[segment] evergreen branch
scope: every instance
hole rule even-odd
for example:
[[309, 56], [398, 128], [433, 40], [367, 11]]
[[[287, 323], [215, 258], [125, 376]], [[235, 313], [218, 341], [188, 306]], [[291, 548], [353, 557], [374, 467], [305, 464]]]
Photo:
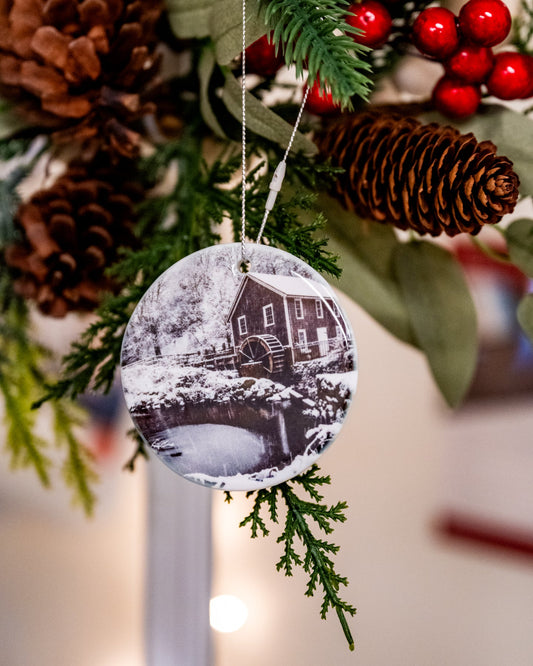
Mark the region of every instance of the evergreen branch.
[[145, 441], [136, 428], [132, 428], [127, 433], [136, 443], [136, 448], [133, 454], [129, 460], [124, 464], [124, 469], [134, 473], [135, 470], [135, 466], [138, 459], [142, 457], [146, 460], [148, 460], [148, 453], [146, 447]]
[[30, 405], [26, 404], [23, 397], [19, 393], [15, 377], [10, 376], [3, 367], [0, 376], [0, 390], [4, 399], [6, 413], [3, 420], [7, 423], [6, 445], [11, 454], [11, 463], [13, 468], [26, 467], [32, 467], [36, 473], [43, 486], [50, 487], [50, 474], [51, 462], [49, 457], [45, 455], [44, 450], [47, 446], [45, 440], [34, 433], [35, 423], [35, 415], [31, 412]]
[[[345, 511], [348, 505], [343, 501], [331, 506], [323, 504], [323, 497], [318, 488], [331, 483], [330, 477], [319, 475], [319, 467], [315, 464], [305, 472], [288, 482], [269, 488], [257, 491], [251, 513], [240, 522], [240, 528], [249, 524], [253, 539], [260, 534], [266, 536], [270, 533], [261, 512], [267, 506], [272, 523], [278, 524], [278, 495], [284, 499], [286, 510], [283, 531], [277, 539], [277, 543], [283, 544], [283, 552], [275, 568], [284, 572], [286, 576], [292, 576], [295, 567], [301, 567], [309, 576], [305, 596], [313, 596], [319, 584], [323, 590], [323, 596], [320, 615], [323, 620], [330, 609], [335, 609], [351, 651], [354, 649], [354, 641], [345, 615], [354, 615], [356, 610], [352, 605], [342, 600], [339, 595], [339, 587], [348, 585], [347, 578], [339, 575], [335, 570], [331, 555], [338, 553], [338, 546], [314, 535], [308, 519], [312, 520], [325, 534], [331, 534], [333, 530], [332, 523], [346, 521]], [[298, 485], [310, 496], [311, 501], [299, 497], [294, 490]], [[305, 553], [303, 558], [297, 551], [295, 545], [296, 540], [303, 545]], [[228, 494], [225, 501], [230, 501], [232, 497]], [[248, 492], [247, 497], [253, 496], [254, 492]]]
[[[6, 444], [11, 456], [11, 464], [15, 467], [33, 468], [43, 486], [50, 487], [52, 463], [46, 452], [49, 447], [47, 441], [38, 434], [36, 419], [37, 414], [32, 409], [32, 402], [41, 391], [45, 378], [43, 367], [49, 356], [48, 351], [30, 338], [28, 312], [25, 303], [12, 293], [10, 279], [4, 267], [0, 274], [0, 330], [2, 334], [3, 348], [0, 358], [0, 392], [4, 398], [5, 408], [4, 420], [7, 427]], [[81, 504], [87, 514], [91, 514], [94, 507], [95, 496], [91, 486], [96, 479], [88, 452], [75, 436], [74, 429], [80, 422], [72, 404], [65, 400], [52, 402], [55, 440], [58, 445], [66, 448], [66, 456], [63, 465], [63, 477], [67, 485], [73, 492], [73, 499]]]
[[356, 44], [350, 35], [357, 34], [357, 30], [347, 24], [346, 20], [348, 0], [263, 0], [265, 11], [265, 19], [278, 49], [284, 51], [287, 64], [295, 63], [297, 75], [302, 76], [304, 68], [309, 71], [309, 83], [318, 81], [322, 90], [330, 88], [334, 99], [346, 108], [352, 108], [350, 100], [354, 95], [366, 101], [373, 84], [366, 72], [370, 72], [370, 65], [359, 56], [369, 51], [368, 47]]
[[75, 502], [79, 502], [87, 515], [92, 515], [96, 500], [96, 496], [91, 486], [98, 478], [92, 466], [93, 459], [89, 452], [78, 440], [74, 434], [73, 426], [79, 425], [79, 419], [73, 414], [73, 405], [67, 405], [64, 401], [52, 401], [52, 407], [54, 415], [54, 430], [57, 444], [65, 446], [67, 453], [62, 469], [62, 474], [66, 485], [74, 491], [73, 497]]
[[[269, 536], [269, 531], [261, 515], [261, 511], [263, 503], [269, 503], [271, 518], [273, 513], [272, 508], [272, 502], [275, 502], [276, 488], [274, 487], [269, 489], [262, 489], [257, 492], [252, 511], [249, 515], [244, 518], [239, 525], [239, 527], [243, 527], [249, 524], [251, 525], [251, 532], [252, 538], [256, 538], [261, 531], [262, 536]], [[253, 492], [247, 493], [247, 497], [251, 496]], [[274, 511], [274, 517], [276, 514], [275, 509]]]

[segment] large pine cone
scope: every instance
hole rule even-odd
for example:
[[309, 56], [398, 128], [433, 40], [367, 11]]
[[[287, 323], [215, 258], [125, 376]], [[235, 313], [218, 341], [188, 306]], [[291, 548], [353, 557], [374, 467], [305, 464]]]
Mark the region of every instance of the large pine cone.
[[433, 123], [425, 125], [413, 118], [375, 112], [364, 112], [350, 116], [345, 116], [329, 125], [316, 139], [320, 152], [324, 158], [330, 158], [333, 165], [343, 167], [346, 171], [338, 178], [334, 194], [348, 208], [364, 218], [392, 224], [401, 229], [412, 229], [421, 234], [439, 235], [444, 232], [451, 237], [463, 232], [476, 235], [484, 225], [498, 223], [504, 214], [512, 212], [517, 201], [519, 180], [508, 158], [496, 155], [496, 146], [489, 141], [477, 142], [473, 134], [462, 135], [454, 128]]
[[72, 162], [65, 173], [49, 188], [36, 192], [27, 203], [23, 203], [18, 210], [16, 221], [22, 236], [21, 242], [7, 248], [5, 254], [6, 263], [13, 268], [17, 276], [14, 282], [15, 291], [26, 298], [34, 300], [43, 313], [61, 318], [70, 310], [90, 311], [98, 305], [103, 291], [112, 289], [113, 285], [104, 272], [117, 258], [117, 250], [122, 247], [130, 247], [135, 244], [134, 227], [135, 218], [134, 205], [143, 195], [143, 189], [135, 179], [132, 163], [128, 161], [112, 166], [108, 154], [100, 154], [89, 164]]
[[37, 103], [43, 124], [74, 125], [82, 137], [103, 136], [121, 153], [130, 156], [135, 150], [137, 136], [126, 126], [149, 110], [141, 101], [139, 93], [157, 70], [159, 60], [155, 53], [155, 26], [163, 8], [160, 0], [0, 0], [0, 87], [4, 95], [22, 97]]

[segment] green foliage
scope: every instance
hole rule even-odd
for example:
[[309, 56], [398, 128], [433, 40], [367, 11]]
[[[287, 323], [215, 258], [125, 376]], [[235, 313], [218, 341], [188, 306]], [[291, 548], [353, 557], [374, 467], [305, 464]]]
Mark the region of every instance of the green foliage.
[[403, 294], [410, 320], [417, 342], [426, 355], [433, 375], [443, 395], [450, 406], [457, 406], [464, 396], [471, 382], [477, 359], [477, 329], [475, 308], [461, 268], [449, 252], [432, 243], [418, 241], [399, 245], [395, 252], [395, 265], [399, 284]]
[[133, 454], [130, 458], [125, 464], [124, 469], [131, 472], [134, 472], [136, 463], [139, 458], [143, 458], [148, 461], [148, 452], [146, 448], [146, 444], [144, 440], [138, 431], [134, 427], [128, 431], [128, 435], [136, 442], [137, 446]]
[[394, 253], [399, 244], [392, 227], [370, 222], [364, 222], [345, 209], [334, 199], [322, 193], [317, 202], [328, 218], [327, 233], [329, 237], [328, 247], [339, 256], [339, 262], [343, 269], [338, 284], [341, 289], [358, 303], [379, 323], [387, 330], [404, 342], [417, 346], [403, 294], [398, 283], [394, 266]]
[[[40, 428], [37, 422], [37, 413], [32, 408], [32, 403], [40, 393], [46, 377], [44, 369], [49, 356], [48, 351], [31, 338], [26, 304], [13, 294], [10, 279], [3, 266], [0, 275], [0, 332], [2, 339], [2, 349], [0, 353], [0, 391], [5, 403], [6, 445], [13, 468], [32, 468], [43, 485], [48, 488], [51, 484], [52, 463], [49, 453], [49, 443], [39, 434]], [[66, 400], [52, 402], [51, 406], [53, 414], [55, 441], [60, 448], [67, 449], [63, 469], [63, 477], [66, 484], [72, 491], [74, 501], [80, 503], [87, 514], [91, 514], [94, 507], [95, 496], [91, 485], [96, 479], [88, 453], [76, 436], [74, 430], [79, 423], [79, 417], [73, 405]]]
[[513, 23], [512, 42], [521, 53], [533, 54], [533, 0], [521, 0], [520, 5], [520, 11]]
[[295, 63], [297, 75], [302, 77], [304, 68], [308, 70], [309, 82], [319, 81], [321, 87], [324, 91], [329, 85], [334, 99], [345, 108], [351, 108], [351, 98], [356, 96], [366, 101], [372, 86], [372, 82], [367, 74], [370, 70], [370, 65], [358, 56], [369, 51], [368, 47], [356, 44], [350, 35], [359, 32], [345, 22], [349, 0], [264, 0], [265, 19], [269, 28], [273, 33], [273, 38], [279, 49], [284, 52], [287, 64]]
[[513, 263], [529, 277], [533, 277], [533, 219], [522, 218], [514, 221], [503, 231], [507, 244], [510, 258]]
[[533, 344], [533, 294], [527, 294], [521, 301], [517, 310], [517, 317], [521, 327]]
[[[356, 611], [354, 607], [339, 597], [339, 588], [348, 584], [347, 579], [336, 572], [332, 556], [338, 552], [339, 547], [315, 534], [313, 527], [327, 535], [333, 532], [333, 523], [345, 522], [347, 503], [341, 501], [331, 507], [323, 502], [324, 498], [321, 492], [321, 487], [330, 484], [331, 480], [329, 476], [320, 475], [318, 466], [314, 465], [305, 472], [292, 480], [273, 487], [247, 493], [247, 497], [251, 497], [255, 494], [252, 510], [240, 523], [240, 527], [250, 526], [252, 538], [270, 535], [263, 513], [265, 512], [272, 523], [279, 524], [279, 515], [278, 499], [282, 498], [285, 508], [285, 520], [283, 529], [276, 542], [283, 545], [283, 552], [276, 566], [278, 571], [283, 571], [286, 576], [292, 576], [295, 567], [302, 567], [309, 577], [306, 589], [306, 596], [312, 597], [320, 584], [322, 588], [323, 598], [321, 608], [321, 618], [325, 619], [329, 610], [334, 610], [337, 614], [350, 649], [354, 650], [354, 641], [346, 618], [347, 614], [353, 616]], [[299, 486], [311, 499], [305, 499], [298, 495], [296, 490]], [[298, 542], [303, 548], [303, 556], [297, 551]], [[228, 493], [225, 500], [230, 501], [232, 496]]]
[[[368, 48], [355, 43], [351, 37], [357, 30], [348, 25], [345, 20], [349, 3], [347, 0], [264, 0], [260, 4], [255, 0], [247, 0], [247, 46], [269, 31], [273, 31], [273, 39], [284, 53], [288, 65], [295, 64], [298, 76], [302, 75], [304, 69], [308, 70], [310, 83], [318, 79], [323, 89], [330, 85], [334, 98], [345, 107], [351, 108], [351, 98], [367, 99], [372, 86], [370, 75], [370, 65], [361, 56], [369, 52]], [[226, 0], [222, 3], [209, 0], [194, 3], [189, 0], [166, 0], [169, 13], [169, 21], [174, 34], [180, 38], [210, 38], [213, 45], [216, 61], [221, 65], [227, 65], [242, 52], [242, 0]]]
[[[283, 149], [288, 145], [294, 126], [282, 118], [273, 110], [265, 105], [248, 90], [246, 94], [247, 118], [247, 128], [259, 136], [279, 144]], [[222, 100], [231, 114], [240, 122], [242, 117], [242, 93], [240, 84], [230, 71], [227, 74], [222, 94]], [[302, 151], [308, 155], [314, 155], [317, 151], [316, 145], [299, 131], [294, 138], [294, 152]]]
[[427, 358], [435, 380], [446, 401], [452, 406], [459, 404], [470, 384], [477, 357], [477, 338], [475, 309], [462, 270], [450, 253], [428, 242], [407, 243], [399, 240], [392, 228], [371, 222], [366, 223], [341, 208], [339, 204], [325, 195], [320, 196], [320, 206], [328, 216], [329, 248], [339, 254], [343, 271], [338, 285], [390, 332], [401, 340], [421, 349]]

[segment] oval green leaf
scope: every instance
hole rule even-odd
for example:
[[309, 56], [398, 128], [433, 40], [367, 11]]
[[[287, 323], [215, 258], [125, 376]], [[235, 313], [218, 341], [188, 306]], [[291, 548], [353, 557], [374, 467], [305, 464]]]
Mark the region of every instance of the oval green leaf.
[[520, 301], [517, 311], [517, 317], [521, 327], [533, 344], [533, 294], [528, 294]]
[[393, 256], [398, 243], [395, 233], [391, 227], [375, 223], [365, 223], [354, 214], [346, 210], [332, 197], [322, 194], [318, 198], [317, 205], [324, 213], [328, 219], [327, 234], [329, 238], [328, 248], [339, 256], [342, 273], [336, 285], [362, 307], [365, 311], [394, 336], [409, 344], [416, 345], [403, 295], [400, 291], [394, 271]]
[[459, 264], [449, 252], [432, 243], [418, 241], [399, 245], [395, 251], [395, 267], [413, 330], [420, 347], [426, 355], [434, 378], [448, 404], [454, 408], [460, 403], [470, 385], [476, 364], [478, 347], [476, 314], [472, 298]]
[[[247, 126], [251, 131], [284, 147], [288, 144], [293, 131], [293, 127], [249, 92], [246, 92], [246, 114]], [[240, 122], [242, 118], [242, 93], [240, 84], [230, 72], [227, 76], [222, 95], [222, 99], [229, 112]], [[317, 151], [316, 145], [302, 134], [297, 131], [293, 145], [296, 152], [303, 152], [307, 155], [314, 155]]]
[[[210, 33], [215, 46], [215, 51], [217, 62], [222, 65], [227, 65], [242, 52], [242, 0], [225, 0], [223, 11], [213, 11], [210, 18]], [[266, 33], [267, 29], [264, 18], [264, 13], [257, 2], [248, 2], [246, 10], [246, 46], [250, 45]]]
[[533, 219], [522, 218], [512, 222], [505, 231], [505, 236], [510, 257], [513, 263], [528, 276], [533, 277]]
[[196, 38], [202, 38], [210, 35], [210, 26], [209, 22], [212, 9], [217, 3], [213, 0], [166, 0], [169, 23], [172, 30], [176, 37], [183, 39]]

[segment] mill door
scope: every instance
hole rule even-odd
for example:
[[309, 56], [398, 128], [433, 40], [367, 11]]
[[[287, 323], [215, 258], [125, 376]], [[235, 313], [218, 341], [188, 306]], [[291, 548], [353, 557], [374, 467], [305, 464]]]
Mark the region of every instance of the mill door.
[[319, 352], [319, 356], [324, 356], [328, 353], [329, 349], [327, 327], [321, 327], [317, 329], [317, 337]]

